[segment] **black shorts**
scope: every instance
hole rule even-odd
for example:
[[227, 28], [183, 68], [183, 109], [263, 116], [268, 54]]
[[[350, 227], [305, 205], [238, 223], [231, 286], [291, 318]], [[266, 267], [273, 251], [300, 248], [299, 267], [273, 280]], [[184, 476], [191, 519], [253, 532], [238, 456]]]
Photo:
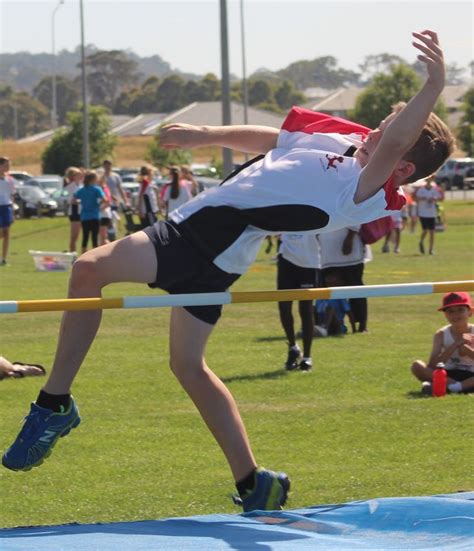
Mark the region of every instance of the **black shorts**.
[[80, 222], [79, 206], [77, 204], [73, 204], [72, 206], [71, 204], [71, 213], [69, 216], [69, 220], [72, 222]]
[[458, 382], [461, 382], [469, 378], [474, 377], [474, 373], [471, 372], [463, 369], [447, 369], [446, 371], [448, 377]]
[[435, 228], [436, 217], [419, 217], [421, 225], [423, 230], [434, 230]]
[[[219, 269], [216, 265], [206, 258], [188, 241], [180, 234], [179, 225], [169, 221], [161, 220], [143, 230], [152, 242], [155, 248], [158, 264], [157, 276], [155, 281], [148, 284], [152, 288], [160, 288], [171, 294], [199, 293], [224, 292], [239, 278], [241, 274], [231, 274]], [[187, 311], [200, 320], [213, 325], [218, 321], [222, 312], [222, 305], [184, 307]]]
[[102, 226], [109, 227], [111, 223], [111, 218], [102, 217], [101, 219], [100, 217], [100, 226]]
[[318, 276], [319, 270], [314, 268], [307, 268], [298, 266], [287, 260], [280, 254], [278, 256], [277, 289], [281, 290], [286, 289], [296, 289], [313, 288], [317, 286], [319, 277]]

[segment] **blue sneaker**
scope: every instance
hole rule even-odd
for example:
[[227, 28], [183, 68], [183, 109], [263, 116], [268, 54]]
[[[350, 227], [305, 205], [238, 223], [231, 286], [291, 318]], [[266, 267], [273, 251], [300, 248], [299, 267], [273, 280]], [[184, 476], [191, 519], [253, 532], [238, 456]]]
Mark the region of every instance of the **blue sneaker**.
[[290, 488], [290, 481], [285, 473], [278, 473], [262, 468], [257, 468], [255, 475], [255, 487], [244, 496], [234, 496], [234, 503], [242, 506], [245, 512], [249, 512], [255, 510], [281, 510], [287, 499]]
[[54, 446], [59, 438], [65, 436], [80, 423], [79, 411], [72, 397], [68, 410], [60, 413], [40, 407], [32, 402], [30, 413], [25, 419], [23, 427], [14, 443], [4, 454], [2, 458], [2, 463], [6, 468], [16, 471], [28, 471], [37, 466], [41, 465], [45, 459], [50, 455]]

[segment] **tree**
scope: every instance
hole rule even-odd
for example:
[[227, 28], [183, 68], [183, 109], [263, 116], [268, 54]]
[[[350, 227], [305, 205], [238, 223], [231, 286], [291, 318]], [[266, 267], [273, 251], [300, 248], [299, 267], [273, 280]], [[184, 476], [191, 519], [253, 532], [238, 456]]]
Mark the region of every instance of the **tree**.
[[363, 62], [359, 66], [362, 72], [362, 76], [365, 82], [368, 83], [377, 75], [390, 72], [397, 66], [401, 64], [407, 65], [406, 64], [405, 60], [399, 56], [387, 53], [383, 53], [379, 54], [372, 54], [365, 57]]
[[49, 111], [38, 101], [32, 98], [26, 93], [16, 93], [8, 86], [0, 88], [0, 136], [3, 138], [17, 138], [43, 131], [48, 128], [50, 123]]
[[171, 165], [177, 165], [190, 164], [192, 160], [192, 155], [191, 151], [178, 149], [172, 150], [165, 149], [161, 147], [159, 135], [159, 128], [154, 136], [152, 143], [149, 146], [144, 159], [155, 166], [162, 168]]
[[303, 103], [305, 101], [305, 97], [303, 93], [297, 91], [294, 86], [292, 82], [285, 80], [279, 85], [275, 91], [274, 95], [276, 102], [281, 110], [285, 110], [294, 105]]
[[184, 91], [185, 83], [181, 77], [177, 75], [170, 75], [163, 80], [158, 87], [156, 92], [157, 104], [159, 112], [163, 112], [168, 113], [178, 109], [183, 106]]
[[414, 71], [410, 67], [403, 65], [399, 65], [391, 69], [390, 74], [379, 74], [374, 77], [370, 85], [358, 96], [354, 110], [350, 115], [354, 120], [371, 128], [376, 128], [381, 120], [391, 112], [392, 105], [400, 101], [407, 101], [417, 92], [420, 87], [420, 80]]
[[[42, 155], [42, 168], [44, 173], [62, 174], [70, 166], [82, 166], [83, 126], [83, 118], [82, 111], [74, 111], [67, 114], [67, 121], [68, 128], [57, 130]], [[101, 106], [89, 106], [89, 149], [91, 166], [98, 166], [104, 158], [110, 157], [116, 143], [116, 137], [110, 134], [111, 122], [106, 109]]]
[[319, 87], [329, 89], [335, 88], [346, 85], [357, 84], [360, 77], [359, 73], [338, 68], [338, 64], [337, 59], [332, 56], [325, 56], [310, 60], [305, 60], [294, 62], [284, 69], [277, 72], [276, 75], [283, 79], [293, 82], [296, 88], [302, 90], [309, 87]]
[[88, 89], [92, 103], [104, 105], [112, 109], [118, 97], [123, 90], [137, 83], [139, 76], [136, 70], [137, 62], [129, 58], [125, 52], [116, 50], [110, 51], [99, 51], [86, 57], [87, 77]]
[[272, 89], [270, 85], [266, 80], [259, 79], [257, 80], [252, 80], [249, 82], [248, 91], [249, 105], [255, 105], [265, 103], [270, 103], [274, 102], [274, 99]]
[[463, 150], [470, 156], [474, 156], [474, 87], [470, 87], [464, 96], [461, 109], [463, 113], [458, 129], [458, 138], [462, 145]]
[[[62, 125], [65, 123], [67, 113], [77, 108], [77, 104], [79, 100], [79, 92], [77, 87], [72, 80], [62, 76], [58, 76], [56, 80], [56, 99], [58, 123]], [[32, 92], [32, 96], [43, 104], [48, 110], [52, 110], [52, 77], [45, 77], [36, 85]]]

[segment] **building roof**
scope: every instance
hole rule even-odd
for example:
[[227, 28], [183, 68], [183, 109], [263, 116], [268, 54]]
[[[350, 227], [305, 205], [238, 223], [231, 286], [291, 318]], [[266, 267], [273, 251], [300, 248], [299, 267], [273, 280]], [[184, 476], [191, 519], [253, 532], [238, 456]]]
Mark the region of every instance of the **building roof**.
[[[199, 125], [222, 125], [222, 104], [218, 101], [212, 102], [195, 102], [164, 117], [164, 119], [154, 127], [150, 126], [142, 132], [142, 135], [149, 135], [154, 133], [159, 124], [166, 123], [185, 123]], [[271, 127], [280, 128], [285, 116], [252, 107], [248, 107], [247, 112], [248, 124], [269, 126]], [[236, 102], [231, 102], [231, 124], [244, 124], [244, 105]]]
[[[117, 136], [152, 136], [161, 124], [175, 122], [175, 123], [184, 122], [189, 124], [222, 125], [222, 104], [218, 101], [214, 102], [194, 102], [181, 109], [169, 114], [159, 113], [146, 113], [135, 116], [121, 115], [110, 115], [111, 121], [111, 133]], [[248, 124], [269, 126], [279, 128], [283, 122], [284, 116], [248, 106]], [[242, 104], [231, 102], [231, 124], [244, 124], [244, 108]], [[22, 143], [49, 140], [54, 133], [53, 129], [20, 139], [17, 143]]]

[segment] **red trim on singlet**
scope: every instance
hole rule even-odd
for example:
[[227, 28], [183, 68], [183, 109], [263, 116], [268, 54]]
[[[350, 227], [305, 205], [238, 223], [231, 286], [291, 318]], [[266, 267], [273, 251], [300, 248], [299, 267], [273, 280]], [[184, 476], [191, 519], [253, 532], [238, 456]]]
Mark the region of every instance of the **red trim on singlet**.
[[[338, 117], [334, 117], [328, 114], [314, 111], [295, 106], [289, 112], [282, 125], [282, 129], [291, 132], [302, 132], [310, 134], [319, 133], [358, 134], [363, 137], [367, 136], [371, 129], [357, 123]], [[394, 186], [392, 175], [383, 186], [385, 192], [386, 210], [400, 210], [406, 203], [406, 198], [402, 191]]]
[[370, 132], [370, 128], [364, 126], [338, 117], [334, 117], [326, 113], [322, 113], [313, 111], [299, 107], [293, 107], [288, 114], [282, 125], [282, 129], [290, 132], [294, 132], [298, 131], [310, 134], [315, 133], [330, 133], [349, 134], [356, 133], [365, 136]]

